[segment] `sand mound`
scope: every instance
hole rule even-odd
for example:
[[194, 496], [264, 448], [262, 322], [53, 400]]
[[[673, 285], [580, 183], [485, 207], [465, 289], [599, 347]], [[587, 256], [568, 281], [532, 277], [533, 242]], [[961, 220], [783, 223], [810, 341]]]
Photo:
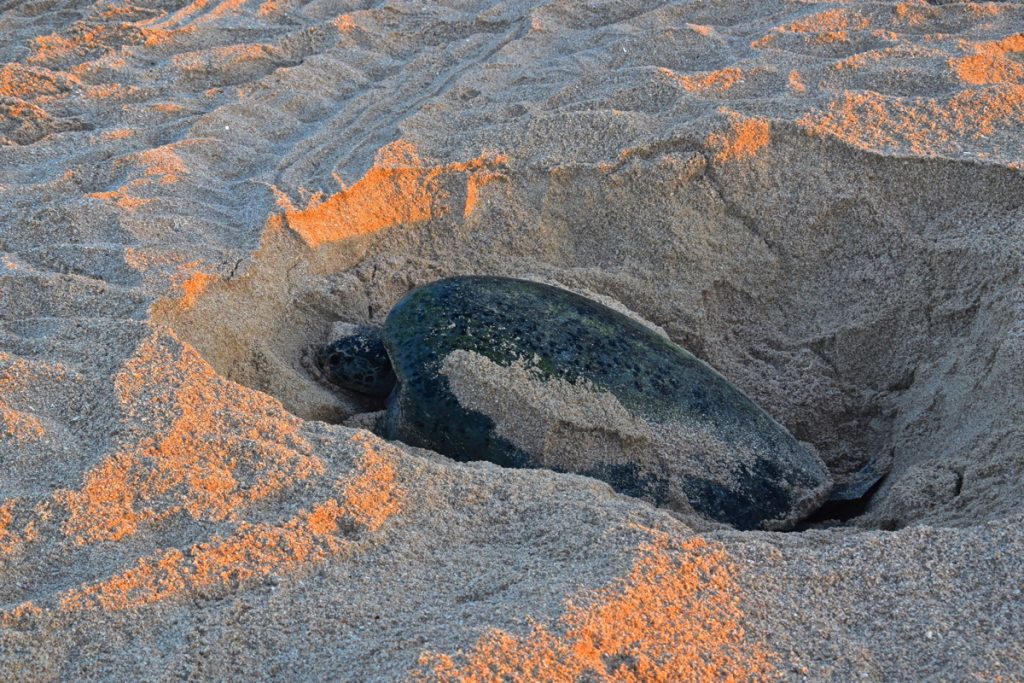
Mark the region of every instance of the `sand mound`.
[[[1024, 260], [1024, 78], [1023, 9], [1018, 3], [612, 2], [357, 4], [332, 0], [89, 2], [0, 5], [0, 568], [0, 665], [19, 680], [206, 679], [464, 680], [506, 674], [510, 680], [906, 679], [1013, 680], [1024, 676], [1024, 612], [1018, 563], [1024, 547], [1018, 501], [1024, 488]], [[539, 277], [619, 301], [720, 370], [802, 440], [815, 444], [839, 482], [869, 462], [890, 473], [866, 510], [847, 527], [791, 535], [703, 531], [584, 477], [456, 464], [336, 424], [367, 407], [321, 388], [302, 366], [302, 354], [338, 321], [379, 322], [402, 293], [441, 276], [472, 273]]]

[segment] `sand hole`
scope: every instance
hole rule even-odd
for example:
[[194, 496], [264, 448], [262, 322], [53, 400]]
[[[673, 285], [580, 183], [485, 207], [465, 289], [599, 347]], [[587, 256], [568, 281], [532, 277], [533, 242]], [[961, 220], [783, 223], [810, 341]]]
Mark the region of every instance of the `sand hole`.
[[615, 162], [536, 169], [499, 156], [443, 166], [428, 166], [399, 144], [386, 152], [358, 184], [306, 207], [290, 207], [269, 219], [261, 248], [231, 279], [197, 283], [194, 294], [162, 306], [159, 313], [225, 377], [275, 396], [300, 417], [337, 422], [367, 408], [358, 398], [334, 395], [316, 383], [301, 365], [302, 353], [323, 340], [334, 320], [381, 323], [394, 301], [416, 285], [453, 274], [535, 275], [610, 296], [664, 328], [671, 337], [719, 369], [801, 439], [815, 445], [840, 483], [869, 462], [889, 474], [868, 506], [849, 523], [893, 530], [915, 522], [967, 526], [1012, 513], [1024, 488], [1024, 437], [1021, 432], [1021, 369], [1024, 365], [1024, 305], [1020, 251], [1024, 229], [1024, 177], [1014, 170], [946, 160], [901, 159], [859, 152], [774, 123], [750, 155], [721, 155], [697, 142], [630, 151]]

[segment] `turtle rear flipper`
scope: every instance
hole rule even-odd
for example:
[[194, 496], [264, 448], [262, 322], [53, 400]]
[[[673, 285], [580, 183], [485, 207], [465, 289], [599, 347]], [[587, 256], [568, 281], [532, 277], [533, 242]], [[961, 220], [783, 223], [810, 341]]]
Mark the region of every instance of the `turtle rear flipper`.
[[823, 505], [804, 522], [803, 526], [829, 522], [843, 522], [854, 518], [864, 513], [871, 499], [880, 487], [888, 473], [879, 473], [872, 462], [853, 475], [851, 479], [834, 487]]

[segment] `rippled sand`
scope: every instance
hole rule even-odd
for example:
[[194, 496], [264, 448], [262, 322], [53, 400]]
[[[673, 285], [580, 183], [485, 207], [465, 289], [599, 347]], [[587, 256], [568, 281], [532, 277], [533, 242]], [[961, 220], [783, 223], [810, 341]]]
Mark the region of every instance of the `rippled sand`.
[[[1024, 387], [1024, 4], [1009, 2], [552, 1], [454, 2], [33, 0], [0, 4], [0, 668], [14, 680], [937, 680], [1003, 682], [1024, 679]], [[411, 286], [466, 272], [540, 278], [618, 301], [718, 368], [822, 456], [840, 483], [867, 463], [889, 473], [864, 514], [841, 527], [785, 534], [708, 530], [582, 477], [453, 462], [340, 424], [367, 406], [325, 390], [303, 367], [303, 354], [339, 320], [379, 322]]]

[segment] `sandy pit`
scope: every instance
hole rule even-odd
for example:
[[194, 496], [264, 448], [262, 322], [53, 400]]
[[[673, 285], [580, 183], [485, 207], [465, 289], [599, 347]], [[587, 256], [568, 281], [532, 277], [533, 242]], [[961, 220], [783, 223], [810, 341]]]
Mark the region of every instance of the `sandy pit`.
[[[1015, 2], [541, 1], [35, 0], [0, 4], [0, 669], [12, 680], [325, 680], [368, 681], [939, 680], [1002, 683], [1024, 679], [1024, 5]], [[841, 524], [788, 533], [738, 532], [651, 506], [583, 476], [455, 462], [344, 425], [366, 402], [328, 391], [303, 368], [303, 355], [338, 323], [378, 323], [411, 287], [453, 274], [493, 274], [553, 281], [633, 311], [723, 373], [822, 457], [839, 484], [869, 463], [887, 475], [865, 509]]]

